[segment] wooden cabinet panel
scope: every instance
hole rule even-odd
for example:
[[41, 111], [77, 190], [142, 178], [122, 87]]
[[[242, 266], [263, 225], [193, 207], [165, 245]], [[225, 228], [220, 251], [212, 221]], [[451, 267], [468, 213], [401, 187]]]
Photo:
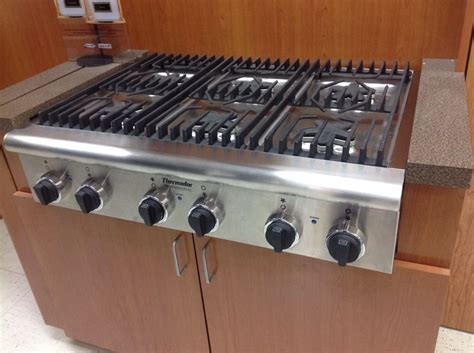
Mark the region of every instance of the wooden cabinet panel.
[[459, 222], [466, 190], [462, 189], [405, 183], [402, 202], [396, 258], [401, 260], [408, 261], [446, 268], [450, 268], [451, 261], [456, 239]]
[[472, 180], [473, 185], [466, 195], [463, 211], [455, 248], [451, 270], [452, 275], [450, 279], [450, 283], [446, 305], [446, 310], [443, 324], [453, 328], [474, 333], [474, 180]]
[[[341, 268], [332, 263], [290, 254], [276, 254], [266, 249], [220, 240], [212, 239], [207, 258], [209, 273], [215, 273], [210, 285], [202, 281], [202, 287], [212, 353], [269, 352], [381, 353], [433, 353], [442, 312], [449, 276], [449, 270], [397, 261], [392, 276], [354, 268]], [[202, 279], [204, 275], [200, 254], [204, 244], [210, 239], [195, 239]]]
[[84, 215], [79, 212], [53, 207], [44, 207], [34, 202], [30, 194], [18, 192], [14, 197], [14, 203], [23, 216], [24, 232], [11, 235], [17, 238], [22, 238], [30, 245], [43, 276], [42, 280], [51, 296], [54, 309], [54, 322], [73, 338], [118, 352], [177, 352], [209, 352], [208, 342], [192, 238], [187, 234], [182, 235], [177, 245], [179, 259], [182, 265], [187, 264], [182, 277], [177, 277], [172, 256], [172, 242], [178, 236], [179, 232], [93, 215]]
[[52, 325], [57, 325], [55, 311], [51, 294], [45, 284], [43, 278], [42, 269], [38, 266], [38, 262], [27, 237], [23, 236], [25, 232], [22, 220], [22, 214], [13, 203], [13, 195], [16, 191], [16, 187], [8, 166], [3, 149], [0, 145], [0, 210], [24, 269], [29, 282], [34, 291], [35, 298], [39, 305], [43, 317], [45, 321]]
[[14, 183], [16, 187], [15, 191], [29, 192], [30, 188], [21, 164], [20, 159], [18, 154], [10, 152], [4, 150], [4, 155], [8, 164], [9, 171], [13, 178]]
[[0, 52], [0, 89], [27, 78], [37, 73], [64, 62], [67, 58], [58, 23], [55, 6], [53, 0], [0, 0], [0, 41], [1, 45]]
[[261, 0], [257, 1], [187, 0], [140, 0], [128, 1], [124, 0], [122, 5], [132, 47], [159, 51], [225, 55], [305, 58], [324, 57], [348, 59], [380, 59], [411, 61], [413, 66], [420, 68], [422, 57], [453, 58], [457, 56], [463, 16], [464, 0], [392, 0], [388, 1], [370, 0], [359, 1], [345, 0]]
[[474, 31], [474, 0], [466, 0], [465, 2], [464, 19], [462, 28], [462, 32], [460, 37], [459, 50], [457, 57], [456, 69], [457, 71], [466, 72], [468, 63], [471, 47], [471, 39], [473, 35]]
[[[448, 293], [444, 325], [465, 331], [474, 332], [474, 177], [471, 181], [471, 187], [466, 196], [461, 217], [460, 225], [453, 256], [451, 271], [452, 274]], [[468, 104], [471, 123], [471, 133], [472, 149], [474, 152], [474, 36], [471, 40], [469, 60], [466, 76], [466, 89], [468, 97]], [[474, 1], [471, 1], [472, 20], [474, 21]]]

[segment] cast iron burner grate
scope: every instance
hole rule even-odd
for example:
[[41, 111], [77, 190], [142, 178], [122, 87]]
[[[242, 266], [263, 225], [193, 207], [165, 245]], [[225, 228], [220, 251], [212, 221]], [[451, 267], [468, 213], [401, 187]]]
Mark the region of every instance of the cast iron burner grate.
[[388, 166], [402, 115], [412, 73], [408, 64], [402, 70], [396, 62], [389, 68], [385, 62], [365, 64], [361, 61], [355, 65], [350, 61], [343, 65], [340, 60], [333, 64], [329, 61], [312, 61], [232, 58], [183, 55], [152, 54], [117, 73], [38, 114], [38, 123], [55, 127], [88, 130], [127, 135], [133, 135], [182, 143], [203, 144], [320, 159], [381, 166]]

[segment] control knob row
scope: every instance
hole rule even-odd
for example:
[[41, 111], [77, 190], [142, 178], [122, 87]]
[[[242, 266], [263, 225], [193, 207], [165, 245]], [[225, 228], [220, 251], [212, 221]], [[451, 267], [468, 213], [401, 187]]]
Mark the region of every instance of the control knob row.
[[[344, 218], [331, 228], [326, 238], [326, 245], [330, 255], [342, 266], [360, 259], [365, 254], [366, 238], [363, 232], [354, 225], [349, 218]], [[266, 222], [264, 228], [265, 237], [267, 241], [277, 253], [295, 246], [300, 240], [300, 226], [294, 217], [286, 213], [272, 215]], [[201, 237], [217, 230], [224, 216], [222, 209], [214, 197], [203, 196], [194, 203], [188, 214], [188, 223], [196, 235]], [[169, 192], [169, 187], [158, 189], [153, 189], [144, 195], [138, 206], [138, 212], [146, 226], [151, 226], [165, 222], [174, 208], [174, 200]], [[105, 180], [100, 183], [92, 178], [82, 184], [77, 190], [74, 197], [82, 212], [88, 213], [102, 209], [110, 193], [110, 188]], [[70, 185], [66, 173], [59, 174], [54, 172], [48, 172], [32, 187], [40, 203], [46, 205], [60, 202]]]

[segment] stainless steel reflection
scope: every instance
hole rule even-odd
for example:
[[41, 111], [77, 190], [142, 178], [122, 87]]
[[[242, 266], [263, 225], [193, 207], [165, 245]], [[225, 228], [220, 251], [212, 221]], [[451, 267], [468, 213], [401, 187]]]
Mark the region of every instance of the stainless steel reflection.
[[360, 205], [395, 211], [399, 210], [404, 174], [403, 170], [351, 164], [248, 151], [218, 148], [201, 145], [174, 143], [138, 137], [107, 134], [96, 132], [53, 128], [44, 126], [31, 125], [24, 129], [12, 131], [5, 136], [4, 143], [8, 151], [48, 158], [58, 158], [86, 164], [98, 164], [131, 171], [146, 173], [157, 173], [177, 175], [184, 179], [191, 179], [201, 181], [212, 180], [216, 183], [250, 189], [289, 193], [305, 197], [312, 197], [337, 202], [352, 201]]

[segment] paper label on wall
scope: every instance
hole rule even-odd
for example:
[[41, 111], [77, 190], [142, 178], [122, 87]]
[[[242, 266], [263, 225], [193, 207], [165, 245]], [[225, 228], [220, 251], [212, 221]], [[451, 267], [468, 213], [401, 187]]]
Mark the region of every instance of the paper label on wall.
[[99, 49], [112, 49], [112, 44], [108, 43], [99, 43], [98, 46]]

